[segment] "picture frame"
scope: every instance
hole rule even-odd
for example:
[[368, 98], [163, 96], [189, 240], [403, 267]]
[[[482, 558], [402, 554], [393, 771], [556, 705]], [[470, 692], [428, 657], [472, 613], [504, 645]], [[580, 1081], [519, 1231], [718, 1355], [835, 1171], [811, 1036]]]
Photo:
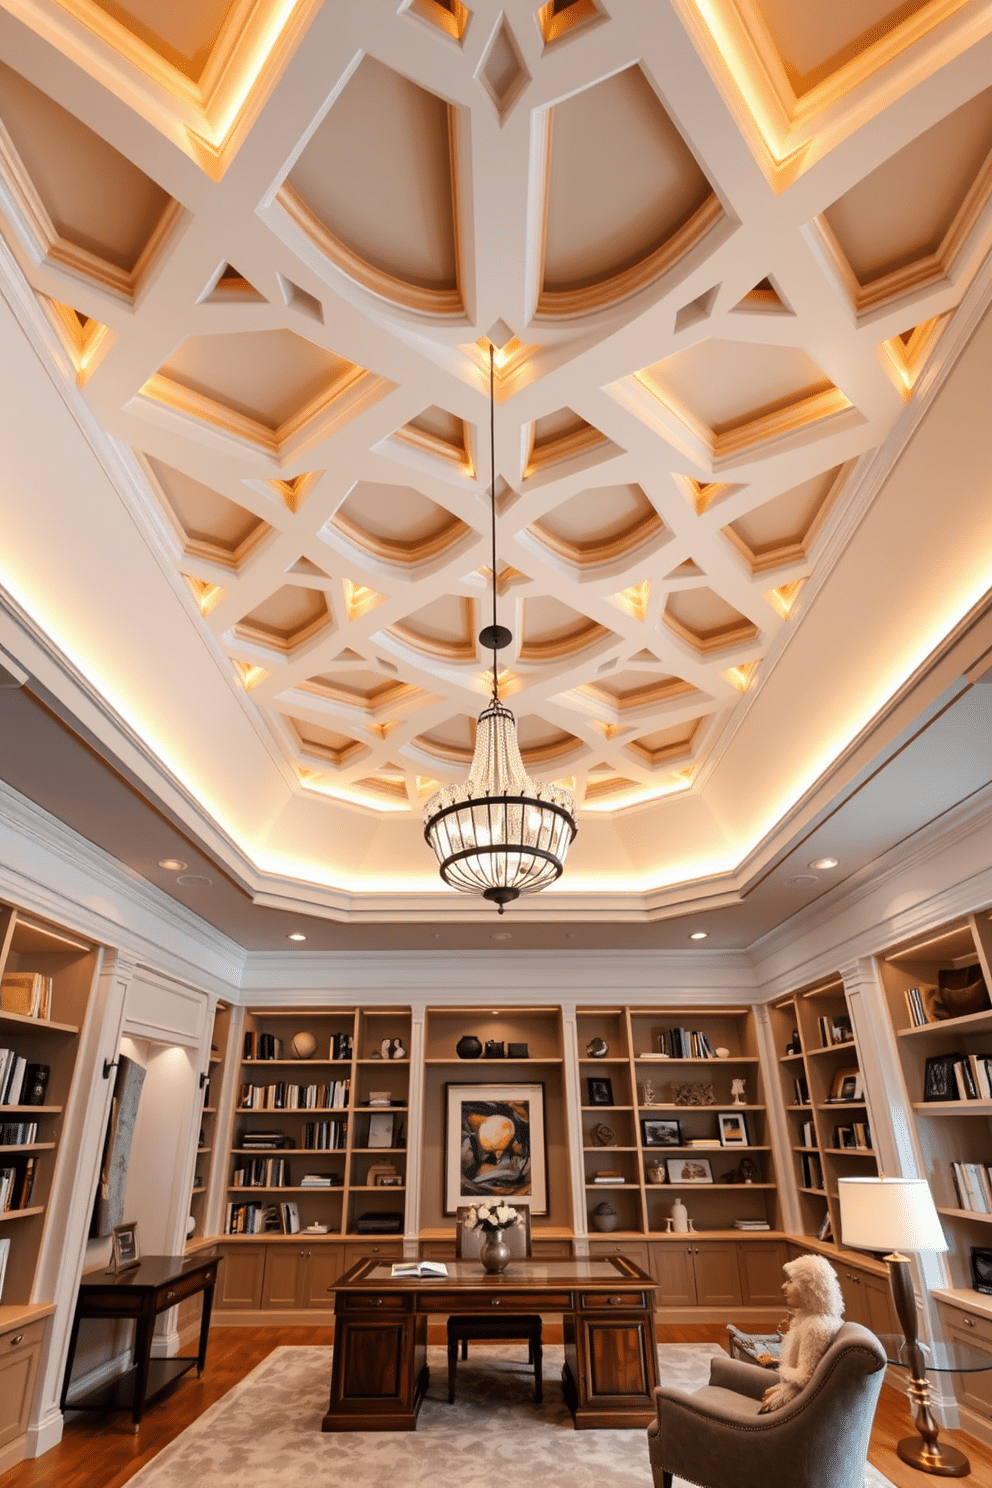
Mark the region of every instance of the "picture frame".
[[970, 1262], [973, 1286], [976, 1291], [984, 1295], [992, 1294], [992, 1248], [972, 1246], [970, 1250]]
[[745, 1147], [750, 1145], [745, 1112], [727, 1112], [718, 1114], [718, 1123], [721, 1146], [726, 1147]]
[[455, 1214], [459, 1208], [482, 1199], [504, 1199], [515, 1207], [528, 1207], [533, 1215], [548, 1213], [545, 1119], [545, 1088], [543, 1083], [446, 1085], [445, 1166], [445, 1214]]
[[116, 1275], [140, 1265], [140, 1249], [138, 1239], [137, 1222], [131, 1221], [114, 1226], [112, 1232], [112, 1247], [113, 1269]]
[[642, 1145], [646, 1147], [678, 1147], [682, 1145], [681, 1123], [677, 1119], [665, 1118], [641, 1118]]
[[598, 1105], [605, 1106], [612, 1106], [614, 1102], [611, 1078], [606, 1077], [587, 1077], [588, 1104], [592, 1106]]
[[680, 1157], [667, 1159], [668, 1181], [672, 1184], [687, 1184], [691, 1183], [710, 1184], [714, 1182], [710, 1161], [693, 1153]]
[[855, 1067], [841, 1067], [834, 1073], [829, 1098], [829, 1102], [848, 1102], [860, 1100], [863, 1094], [862, 1078], [859, 1070]]
[[378, 1111], [370, 1115], [369, 1122], [368, 1140], [367, 1144], [370, 1149], [387, 1149], [394, 1146], [394, 1116], [390, 1113]]

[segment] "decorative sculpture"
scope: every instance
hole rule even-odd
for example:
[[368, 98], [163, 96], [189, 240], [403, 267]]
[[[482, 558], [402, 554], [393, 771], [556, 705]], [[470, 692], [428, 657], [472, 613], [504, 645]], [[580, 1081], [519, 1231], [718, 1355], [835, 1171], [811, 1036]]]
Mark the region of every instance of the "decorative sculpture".
[[764, 1392], [759, 1413], [768, 1413], [785, 1405], [804, 1388], [843, 1322], [844, 1303], [835, 1270], [823, 1256], [803, 1255], [785, 1264], [783, 1268], [786, 1278], [782, 1288], [789, 1311], [789, 1325], [782, 1344], [780, 1362], [771, 1355], [760, 1355], [758, 1363], [777, 1364], [780, 1382]]

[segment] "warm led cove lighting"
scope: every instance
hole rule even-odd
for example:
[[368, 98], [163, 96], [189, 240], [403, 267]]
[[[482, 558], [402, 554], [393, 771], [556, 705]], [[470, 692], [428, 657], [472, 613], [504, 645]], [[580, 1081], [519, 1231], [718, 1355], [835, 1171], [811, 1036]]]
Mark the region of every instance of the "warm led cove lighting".
[[698, 941], [708, 938], [708, 932], [698, 931], [690, 934], [690, 939]]
[[165, 870], [176, 872], [184, 872], [188, 866], [186, 862], [177, 858], [164, 858], [158, 861], [158, 866]]
[[813, 861], [808, 865], [815, 870], [826, 870], [834, 868], [838, 866], [838, 860], [832, 857], [824, 857]]
[[304, 942], [307, 938], [306, 934], [299, 932], [293, 932], [288, 934], [287, 938], [292, 941], [297, 942]]

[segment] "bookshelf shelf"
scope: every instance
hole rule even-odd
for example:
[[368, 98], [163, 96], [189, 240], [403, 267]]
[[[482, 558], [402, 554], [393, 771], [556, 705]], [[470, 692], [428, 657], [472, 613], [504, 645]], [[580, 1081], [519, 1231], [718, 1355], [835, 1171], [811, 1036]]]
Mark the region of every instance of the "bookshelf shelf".
[[57, 1034], [77, 1036], [80, 1028], [73, 1024], [57, 1022], [50, 1019], [36, 1018], [8, 1011], [0, 1010], [0, 1026], [23, 1029], [42, 1034]]
[[45, 1205], [36, 1205], [22, 1209], [10, 1209], [0, 1213], [0, 1225], [11, 1221], [27, 1219], [45, 1213]]

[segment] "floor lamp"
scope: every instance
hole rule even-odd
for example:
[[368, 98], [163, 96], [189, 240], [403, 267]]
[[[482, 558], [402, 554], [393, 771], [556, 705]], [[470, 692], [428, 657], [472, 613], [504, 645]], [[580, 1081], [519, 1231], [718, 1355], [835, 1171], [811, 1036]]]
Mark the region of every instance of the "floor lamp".
[[927, 1181], [920, 1179], [879, 1177], [838, 1179], [842, 1242], [845, 1246], [877, 1252], [886, 1251], [893, 1302], [904, 1335], [910, 1378], [910, 1399], [916, 1407], [915, 1423], [919, 1435], [898, 1442], [898, 1456], [912, 1467], [937, 1475], [959, 1477], [970, 1473], [969, 1459], [955, 1447], [938, 1442], [939, 1429], [931, 1414], [929, 1389], [924, 1353], [919, 1340], [917, 1307], [910, 1260], [911, 1253], [948, 1250]]

